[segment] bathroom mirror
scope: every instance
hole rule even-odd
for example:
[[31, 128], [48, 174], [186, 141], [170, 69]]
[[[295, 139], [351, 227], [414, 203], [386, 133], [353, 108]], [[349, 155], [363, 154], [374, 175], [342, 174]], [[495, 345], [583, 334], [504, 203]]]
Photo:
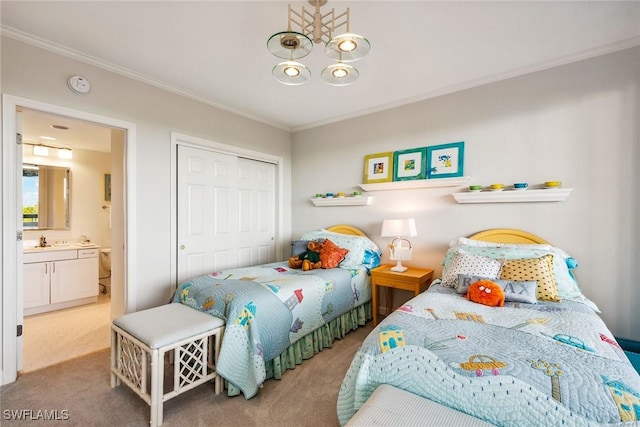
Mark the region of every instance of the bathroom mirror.
[[23, 164], [22, 194], [23, 204], [23, 229], [28, 230], [70, 230], [69, 211], [69, 186], [70, 168], [31, 164]]

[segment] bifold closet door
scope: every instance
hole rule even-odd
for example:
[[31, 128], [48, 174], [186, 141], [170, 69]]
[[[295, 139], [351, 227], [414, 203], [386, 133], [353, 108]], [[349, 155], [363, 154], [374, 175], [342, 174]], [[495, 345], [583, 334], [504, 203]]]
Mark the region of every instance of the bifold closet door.
[[178, 263], [177, 270], [179, 283], [189, 278], [225, 269], [273, 261], [274, 253], [275, 211], [275, 165], [199, 148], [178, 145], [177, 184]]

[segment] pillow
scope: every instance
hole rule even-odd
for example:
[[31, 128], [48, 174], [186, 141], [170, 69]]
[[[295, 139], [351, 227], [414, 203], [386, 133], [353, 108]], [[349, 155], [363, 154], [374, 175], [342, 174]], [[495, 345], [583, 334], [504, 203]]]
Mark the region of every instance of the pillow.
[[381, 258], [381, 254], [376, 252], [371, 249], [365, 249], [364, 257], [362, 265], [366, 267], [369, 271], [370, 270], [377, 267], [380, 265]]
[[320, 260], [322, 264], [322, 268], [329, 269], [336, 268], [345, 257], [349, 250], [339, 247], [330, 240], [326, 239], [324, 243], [323, 247], [320, 253]]
[[449, 249], [443, 261], [445, 269], [450, 262], [455, 252], [458, 248], [463, 248], [466, 252], [478, 255], [486, 256], [496, 259], [507, 259], [538, 258], [547, 254], [554, 254], [554, 278], [558, 291], [558, 296], [565, 298], [574, 298], [582, 295], [581, 291], [573, 275], [571, 270], [577, 266], [577, 262], [565, 252], [561, 249], [549, 245], [541, 244], [502, 244], [477, 241], [465, 238], [460, 238], [451, 244], [460, 243], [469, 243], [469, 246], [455, 246]]
[[291, 243], [291, 257], [295, 257], [300, 255], [308, 250], [308, 244], [311, 240], [293, 240]]
[[549, 250], [553, 247], [549, 244], [526, 244], [504, 243], [491, 242], [478, 240], [462, 237], [461, 237], [456, 240], [451, 242], [449, 246], [458, 246], [460, 245], [465, 246], [488, 247], [503, 247], [524, 248], [545, 249]]
[[534, 304], [538, 302], [536, 297], [537, 291], [537, 281], [513, 281], [498, 279], [493, 279], [480, 276], [474, 276], [462, 274], [458, 274], [458, 282], [455, 287], [458, 294], [466, 294], [469, 286], [477, 281], [484, 280], [490, 280], [501, 287], [505, 295], [505, 301], [517, 302]]
[[502, 260], [497, 260], [487, 257], [470, 254], [458, 249], [455, 254], [450, 266], [443, 272], [441, 285], [445, 287], [455, 287], [459, 274], [465, 274], [483, 276], [491, 279], [499, 277], [503, 262]]
[[317, 230], [304, 233], [300, 239], [312, 240], [329, 238], [337, 245], [342, 248], [348, 249], [348, 253], [345, 257], [340, 266], [344, 268], [354, 268], [363, 264], [365, 256], [366, 250], [369, 249], [376, 253], [380, 257], [382, 253], [376, 244], [368, 238], [364, 236], [358, 236], [346, 235], [325, 230]]
[[500, 279], [518, 281], [524, 281], [535, 280], [537, 283], [537, 299], [547, 301], [559, 302], [560, 300], [554, 278], [553, 267], [553, 255], [549, 254], [539, 258], [517, 259], [505, 261], [500, 275]]

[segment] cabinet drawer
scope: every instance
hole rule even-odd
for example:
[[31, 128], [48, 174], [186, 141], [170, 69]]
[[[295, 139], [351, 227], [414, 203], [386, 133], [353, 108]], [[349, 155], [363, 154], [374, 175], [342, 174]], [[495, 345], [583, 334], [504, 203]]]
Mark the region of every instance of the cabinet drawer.
[[78, 259], [78, 251], [74, 249], [75, 250], [44, 250], [41, 252], [32, 252], [23, 254], [23, 263], [31, 263], [52, 261], [56, 261], [74, 259]]
[[76, 252], [78, 252], [77, 258], [93, 258], [98, 257], [98, 250], [97, 248], [95, 249], [80, 249]]

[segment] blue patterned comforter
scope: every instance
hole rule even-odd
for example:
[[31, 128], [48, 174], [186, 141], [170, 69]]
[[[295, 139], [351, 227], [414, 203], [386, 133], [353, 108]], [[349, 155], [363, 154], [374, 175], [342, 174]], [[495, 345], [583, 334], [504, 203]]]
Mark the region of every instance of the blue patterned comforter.
[[319, 269], [306, 272], [289, 268], [285, 262], [226, 270], [195, 278], [181, 284], [175, 293], [172, 302], [181, 303], [226, 320], [226, 325], [217, 366], [220, 375], [240, 389], [247, 399], [253, 397], [266, 377], [265, 363], [279, 355], [291, 345], [309, 333], [352, 309], [370, 300], [370, 283], [367, 269], [363, 267], [355, 269]]
[[499, 308], [488, 307], [467, 300], [450, 289], [434, 285], [426, 292], [412, 299], [377, 326], [367, 338], [355, 356], [342, 384], [338, 400], [338, 418], [344, 425], [362, 405], [379, 384], [389, 384], [501, 426], [548, 426], [635, 425], [640, 418], [640, 378], [602, 320], [586, 305], [573, 301], [555, 303], [539, 302], [535, 304], [509, 303]]

